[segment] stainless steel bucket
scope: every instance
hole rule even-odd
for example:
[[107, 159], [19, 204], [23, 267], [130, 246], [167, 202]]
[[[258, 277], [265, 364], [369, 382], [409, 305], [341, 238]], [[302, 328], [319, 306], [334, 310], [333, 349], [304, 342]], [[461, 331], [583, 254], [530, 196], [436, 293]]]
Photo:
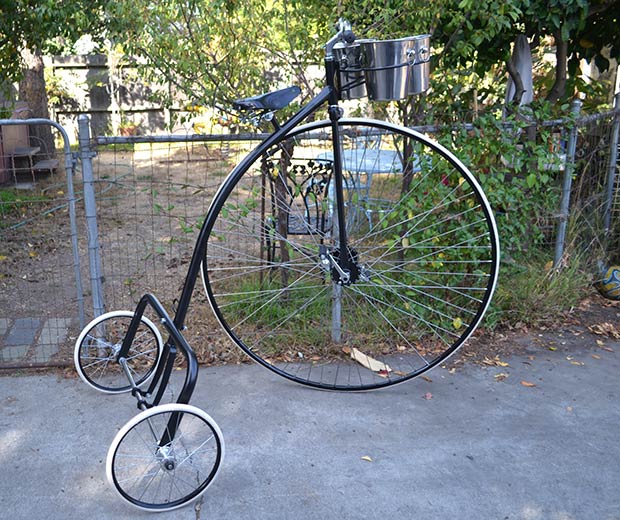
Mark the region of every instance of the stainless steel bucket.
[[419, 94], [428, 90], [429, 86], [430, 64], [430, 35], [420, 35], [413, 37], [413, 63], [410, 68], [410, 74], [408, 82], [409, 87], [408, 92], [409, 95]]
[[361, 42], [361, 61], [364, 72], [368, 97], [372, 100], [381, 101], [398, 100], [403, 99], [412, 94], [422, 92], [428, 88], [428, 60], [430, 56], [429, 44], [430, 36], [424, 35], [390, 40], [378, 40]]
[[346, 45], [343, 43], [337, 43], [333, 49], [334, 57], [339, 65], [339, 87], [340, 99], [349, 100], [362, 98], [367, 95], [365, 84], [365, 79], [363, 71], [361, 67], [360, 55], [361, 49], [359, 41], [351, 45]]

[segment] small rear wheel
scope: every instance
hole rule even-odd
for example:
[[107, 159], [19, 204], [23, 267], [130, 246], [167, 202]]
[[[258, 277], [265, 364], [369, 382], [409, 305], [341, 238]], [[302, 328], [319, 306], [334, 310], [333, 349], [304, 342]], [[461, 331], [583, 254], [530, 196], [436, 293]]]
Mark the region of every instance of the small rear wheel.
[[[77, 372], [83, 381], [92, 388], [105, 393], [121, 393], [130, 391], [131, 387], [123, 370], [116, 359], [134, 315], [132, 311], [114, 311], [102, 315], [90, 322], [83, 330], [77, 340], [74, 352], [74, 361]], [[163, 341], [159, 331], [153, 322], [143, 316], [126, 358], [128, 367], [137, 386], [145, 384], [152, 376], [162, 353]]]
[[140, 509], [150, 511], [167, 511], [181, 507], [197, 499], [213, 481], [222, 462], [224, 454], [224, 443], [221, 431], [213, 419], [205, 412], [193, 406], [173, 403], [152, 408], [142, 412], [129, 421], [117, 434], [108, 452], [106, 468], [108, 481], [125, 501]]

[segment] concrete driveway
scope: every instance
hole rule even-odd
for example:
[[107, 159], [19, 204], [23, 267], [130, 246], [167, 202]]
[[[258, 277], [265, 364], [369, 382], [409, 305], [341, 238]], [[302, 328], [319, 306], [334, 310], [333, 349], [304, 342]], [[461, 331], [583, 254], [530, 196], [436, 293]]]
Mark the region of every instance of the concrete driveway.
[[[454, 371], [439, 367], [423, 378], [389, 389], [368, 393], [346, 394], [312, 390], [286, 382], [255, 365], [202, 368], [192, 403], [208, 412], [220, 424], [226, 443], [226, 459], [219, 475], [198, 504], [155, 516], [159, 519], [369, 519], [404, 518], [429, 519], [620, 520], [620, 343], [606, 339], [598, 345], [594, 336], [584, 334], [553, 351], [525, 338], [529, 348], [524, 354], [487, 367], [469, 365]], [[105, 455], [117, 430], [137, 411], [131, 396], [107, 396], [88, 389], [78, 378], [55, 375], [4, 375], [0, 379], [0, 464], [0, 517], [15, 519], [107, 519], [155, 517], [123, 503], [105, 481]]]

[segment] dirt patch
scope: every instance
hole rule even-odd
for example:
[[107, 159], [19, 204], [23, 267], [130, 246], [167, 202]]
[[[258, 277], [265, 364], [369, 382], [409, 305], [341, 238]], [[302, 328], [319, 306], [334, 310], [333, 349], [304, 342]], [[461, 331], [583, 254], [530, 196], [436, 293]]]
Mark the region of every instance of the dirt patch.
[[620, 338], [620, 302], [605, 299], [593, 291], [592, 295], [583, 300], [578, 306], [568, 311], [558, 319], [557, 325], [548, 327], [530, 328], [522, 324], [517, 324], [513, 327], [494, 331], [487, 331], [481, 328], [474, 335], [447, 364], [448, 368], [456, 369], [467, 363], [473, 363], [478, 365], [502, 367], [511, 356], [529, 356], [533, 362], [537, 355], [546, 351], [563, 351], [568, 353], [582, 348], [614, 350], [606, 344], [607, 340]]
[[[245, 145], [237, 150], [232, 145], [226, 149], [203, 145], [123, 150], [100, 150], [95, 163], [98, 202], [99, 238], [102, 257], [106, 310], [132, 310], [144, 292], [153, 292], [160, 300], [172, 315], [186, 275], [200, 223], [218, 186], [231, 167], [246, 150]], [[62, 178], [57, 176], [41, 187], [43, 196], [36, 200], [13, 205], [11, 215], [4, 215], [0, 253], [0, 305], [13, 319], [40, 316], [50, 319], [75, 316], [76, 299], [66, 192]], [[603, 299], [593, 291], [579, 306], [558, 317], [556, 326], [532, 330], [520, 323], [509, 329], [490, 332], [481, 328], [450, 361], [451, 368], [471, 363], [501, 367], [504, 359], [515, 354], [531, 355], [549, 348], [571, 348], [584, 342], [596, 346], [596, 340], [613, 333], [611, 328], [601, 326], [597, 334], [591, 327], [607, 323], [616, 324], [620, 315], [620, 303]], [[229, 340], [215, 319], [198, 280], [188, 315], [186, 336], [203, 365], [248, 362], [247, 356]], [[82, 280], [87, 293], [89, 288], [88, 255], [81, 192], [77, 189], [78, 227]], [[74, 322], [66, 345], [53, 359], [71, 362], [73, 342], [80, 330]], [[89, 294], [85, 294], [87, 322], [93, 316]]]

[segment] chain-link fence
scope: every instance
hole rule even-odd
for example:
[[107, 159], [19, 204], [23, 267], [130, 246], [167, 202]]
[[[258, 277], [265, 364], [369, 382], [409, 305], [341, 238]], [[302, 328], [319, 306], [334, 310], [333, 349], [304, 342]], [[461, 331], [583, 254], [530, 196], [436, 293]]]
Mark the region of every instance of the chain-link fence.
[[[73, 180], [74, 164], [67, 137], [63, 129], [49, 120], [31, 120], [20, 121], [0, 121], [1, 136], [0, 179], [3, 183], [0, 192], [0, 366], [47, 366], [66, 363], [71, 357], [71, 342], [84, 324], [84, 293], [81, 282], [87, 266], [80, 263], [78, 239], [80, 193], [75, 193]], [[53, 129], [63, 149], [58, 153], [44, 149], [42, 144], [28, 133], [33, 126], [47, 126]]]
[[575, 178], [571, 195], [570, 216], [570, 224], [575, 228], [571, 234], [577, 252], [590, 252], [592, 257], [610, 264], [620, 262], [620, 190], [618, 175], [618, 130], [620, 121], [618, 111], [580, 119], [578, 127], [578, 137], [575, 158]]
[[[73, 343], [83, 323], [106, 310], [132, 310], [144, 292], [153, 292], [171, 312], [183, 286], [194, 244], [212, 198], [229, 171], [264, 135], [189, 135], [89, 138], [87, 120], [83, 120], [79, 153], [71, 153], [67, 144], [56, 167], [46, 172], [32, 172], [27, 163], [17, 170], [6, 162], [11, 156], [4, 151], [0, 197], [0, 367], [63, 365], [71, 363]], [[551, 258], [566, 260], [566, 251], [594, 249], [609, 251], [609, 258], [617, 257], [620, 232], [620, 195], [617, 177], [618, 111], [579, 119], [576, 125], [562, 128], [563, 122], [551, 123], [562, 131], [563, 141], [560, 145], [564, 162], [556, 171], [549, 190], [555, 190], [554, 207], [545, 207], [531, 219], [531, 226], [544, 227], [545, 243]], [[188, 339], [203, 362], [236, 362], [243, 356], [227, 339], [216, 324], [199, 282], [187, 317]], [[79, 175], [73, 190], [72, 178], [76, 161]], [[508, 217], [498, 207], [498, 222]], [[485, 138], [472, 133], [471, 139]]]
[[[249, 136], [189, 136], [177, 135], [168, 137], [114, 138], [95, 138], [92, 178], [96, 197], [98, 245], [101, 261], [100, 271], [93, 283], [99, 283], [102, 302], [93, 304], [96, 313], [117, 309], [132, 310], [145, 292], [153, 293], [171, 313], [174, 309], [176, 300], [180, 295], [198, 233], [214, 194], [230, 170], [258, 141]], [[187, 338], [203, 362], [211, 361], [217, 351], [217, 361], [235, 361], [241, 357], [236, 348], [229, 347], [210, 311], [202, 287], [198, 283], [187, 319], [188, 329]]]

